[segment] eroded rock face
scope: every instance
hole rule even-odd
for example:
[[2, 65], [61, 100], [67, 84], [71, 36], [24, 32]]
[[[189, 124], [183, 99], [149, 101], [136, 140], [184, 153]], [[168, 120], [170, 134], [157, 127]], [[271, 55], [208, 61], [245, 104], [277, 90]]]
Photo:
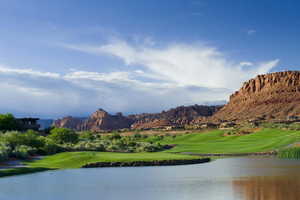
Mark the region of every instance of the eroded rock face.
[[138, 129], [157, 128], [167, 126], [182, 126], [187, 125], [194, 121], [197, 118], [202, 117], [206, 117], [211, 116], [223, 106], [208, 106], [198, 105], [194, 105], [192, 106], [182, 106], [158, 113], [152, 114], [144, 114], [129, 116], [130, 117], [134, 119], [135, 119], [135, 123], [131, 126], [134, 129]]
[[100, 109], [95, 112], [86, 120], [84, 122], [81, 129], [84, 130], [89, 130], [97, 132], [99, 131], [108, 130], [113, 130], [126, 128], [130, 128], [131, 125], [134, 121], [131, 119], [122, 115], [122, 113], [117, 113], [116, 115], [112, 115], [108, 114], [105, 110]]
[[102, 109], [99, 109], [86, 119], [82, 119], [71, 117], [66, 117], [55, 121], [54, 123], [55, 127], [62, 127], [69, 128], [75, 130], [81, 131], [88, 130], [96, 132], [108, 130], [113, 130], [125, 128], [130, 128], [130, 127], [133, 122], [133, 120], [129, 118], [122, 115], [122, 113], [118, 113], [115, 115], [111, 115]]
[[98, 132], [102, 131], [113, 130], [128, 128], [139, 129], [143, 129], [160, 128], [170, 126], [182, 126], [186, 125], [190, 123], [195, 119], [201, 116], [204, 117], [210, 116], [222, 107], [218, 106], [206, 106], [194, 105], [192, 106], [182, 106], [159, 113], [149, 114], [139, 114], [135, 115], [123, 116], [122, 113], [118, 113], [115, 115], [111, 115], [102, 109], [100, 109], [95, 112], [89, 117], [85, 119], [80, 118], [68, 117], [63, 118], [55, 121], [54, 124], [57, 127], [62, 127], [69, 128], [80, 131], [87, 130]]
[[261, 75], [244, 83], [241, 89], [230, 96], [230, 102], [226, 105], [211, 118], [214, 120], [219, 120], [240, 121], [254, 119], [274, 119], [285, 120], [289, 116], [300, 116], [300, 71], [288, 71], [284, 72], [279, 72]]
[[82, 123], [84, 122], [85, 118], [78, 118], [70, 116], [66, 116], [68, 117], [65, 117], [61, 119], [55, 120], [53, 123], [54, 126], [57, 127], [62, 127], [71, 129], [76, 130], [80, 130], [81, 128]]

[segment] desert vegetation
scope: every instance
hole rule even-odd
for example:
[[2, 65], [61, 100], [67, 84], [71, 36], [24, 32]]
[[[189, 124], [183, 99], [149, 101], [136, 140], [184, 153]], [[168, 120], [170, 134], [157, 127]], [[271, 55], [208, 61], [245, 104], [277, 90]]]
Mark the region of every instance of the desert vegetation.
[[113, 152], [154, 152], [163, 150], [164, 146], [156, 142], [138, 141], [142, 138], [138, 135], [126, 136], [122, 136], [118, 133], [115, 133], [106, 135], [94, 134], [90, 132], [76, 132], [66, 128], [53, 128], [48, 135], [41, 135], [40, 133], [30, 130], [24, 132], [12, 131], [0, 132], [0, 161], [4, 161], [10, 158], [26, 159], [35, 155], [49, 155], [61, 152], [88, 151]]
[[[107, 133], [96, 133], [88, 131], [77, 132], [67, 128], [52, 128], [43, 132], [38, 132], [31, 130], [25, 132], [15, 131], [11, 128], [3, 128], [0, 133], [0, 161], [2, 162], [13, 158], [23, 160], [26, 166], [18, 169], [10, 169], [0, 170], [0, 176], [28, 173], [50, 169], [73, 168], [77, 168], [90, 163], [97, 162], [123, 162], [140, 161], [196, 159], [197, 157], [180, 153], [207, 154], [225, 154], [266, 152], [277, 151], [280, 158], [300, 158], [300, 151], [298, 147], [286, 148], [300, 141], [300, 129], [298, 124], [282, 124], [266, 123], [258, 127], [246, 126], [223, 130], [206, 130], [190, 132], [181, 131], [175, 133], [161, 130], [160, 134], [146, 134], [139, 131], [135, 131], [131, 134], [125, 134], [121, 132], [115, 131]], [[35, 160], [27, 159], [37, 155], [47, 156], [40, 160]], [[7, 119], [12, 120], [11, 116], [6, 115]]]

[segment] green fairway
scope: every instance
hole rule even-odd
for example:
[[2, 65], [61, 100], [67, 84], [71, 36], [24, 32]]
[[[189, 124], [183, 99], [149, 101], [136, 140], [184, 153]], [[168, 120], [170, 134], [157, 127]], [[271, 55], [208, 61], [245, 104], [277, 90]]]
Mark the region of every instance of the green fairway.
[[214, 130], [209, 132], [189, 134], [178, 136], [174, 138], [170, 136], [165, 138], [160, 142], [163, 144], [176, 144], [176, 147], [171, 149], [165, 152], [182, 152], [205, 153], [248, 153], [269, 151], [278, 149], [286, 146], [295, 142], [300, 141], [300, 131], [285, 130], [273, 129], [263, 129], [258, 132], [246, 135], [236, 136], [223, 136], [224, 131], [220, 130]]
[[174, 148], [162, 152], [148, 153], [124, 153], [102, 152], [89, 151], [77, 152], [70, 152], [60, 153], [30, 162], [25, 162], [27, 167], [14, 169], [0, 170], [0, 176], [5, 176], [42, 171], [52, 169], [56, 169], [79, 168], [89, 163], [102, 162], [122, 162], [145, 161], [170, 160], [191, 159], [196, 159], [200, 157], [173, 153], [189, 152], [194, 153], [246, 153], [263, 152], [281, 149], [289, 145], [300, 141], [300, 131], [273, 129], [262, 129], [254, 133], [245, 135], [240, 135], [224, 136], [224, 130], [215, 130], [199, 133], [195, 133], [173, 136], [165, 136], [157, 141], [157, 136], [151, 136], [143, 140], [150, 142], [153, 141], [163, 144], [177, 144]]
[[120, 162], [125, 161], [123, 162], [138, 161], [145, 161], [168, 160], [192, 159], [200, 158], [196, 156], [174, 154], [161, 152], [153, 153], [122, 153], [100, 152], [64, 152], [66, 153], [61, 153], [51, 156], [49, 156], [41, 160], [36, 161], [32, 162], [27, 162], [28, 166], [33, 167], [58, 169], [71, 168], [79, 168], [84, 165], [88, 163], [99, 162]]

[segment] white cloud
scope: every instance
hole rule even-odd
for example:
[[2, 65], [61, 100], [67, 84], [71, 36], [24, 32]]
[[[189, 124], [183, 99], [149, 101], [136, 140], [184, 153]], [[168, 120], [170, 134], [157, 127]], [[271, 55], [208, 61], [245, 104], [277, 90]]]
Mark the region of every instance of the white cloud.
[[250, 35], [252, 35], [256, 33], [257, 31], [253, 29], [249, 29], [251, 30], [247, 30], [247, 34]]
[[[258, 74], [269, 72], [272, 68], [276, 66], [279, 61], [278, 59], [256, 63], [248, 62], [250, 61], [239, 62], [229, 59], [222, 53], [213, 47], [201, 45], [174, 44], [161, 48], [150, 47], [143, 45], [131, 45], [125, 41], [116, 40], [101, 46], [68, 46], [68, 48], [96, 54], [106, 54], [117, 57], [123, 60], [125, 65], [132, 66], [142, 66], [148, 75], [159, 80], [172, 82], [180, 86], [195, 86], [213, 88], [227, 88], [233, 90], [238, 89], [241, 83], [248, 79], [252, 78]], [[248, 66], [248, 68], [244, 68], [243, 66]]]
[[240, 66], [253, 66], [253, 63], [251, 62], [240, 62]]
[[46, 77], [55, 78], [59, 78], [59, 74], [58, 73], [44, 72], [36, 71], [32, 69], [24, 68], [26, 69], [18, 69], [10, 68], [6, 66], [2, 65], [0, 65], [0, 73], [13, 74], [28, 75], [33, 76]]
[[[145, 76], [141, 70], [129, 72], [118, 72], [104, 73], [72, 70], [65, 74], [48, 75], [49, 73], [26, 69], [3, 67], [0, 73], [0, 79], [2, 83], [0, 87], [1, 92], [0, 105], [1, 112], [12, 112], [16, 114], [24, 114], [32, 116], [51, 117], [60, 117], [66, 115], [85, 116], [100, 107], [112, 112], [120, 111], [129, 113], [140, 112], [157, 112], [172, 107], [184, 104], [192, 104], [210, 101], [211, 97], [215, 100], [223, 100], [223, 98], [229, 91], [221, 89], [216, 92], [199, 87], [181, 87], [174, 83], [139, 80], [138, 79]], [[29, 77], [27, 72], [31, 72]], [[44, 76], [40, 74], [48, 74]]]
[[110, 43], [99, 46], [91, 46], [63, 45], [67, 48], [94, 54], [108, 55], [122, 60], [128, 66], [127, 71], [102, 72], [77, 70], [73, 67], [66, 73], [44, 72], [26, 68], [16, 68], [0, 65], [1, 95], [5, 98], [0, 98], [0, 112], [9, 112], [30, 114], [45, 117], [60, 117], [66, 115], [85, 116], [100, 107], [112, 112], [120, 111], [129, 113], [140, 112], [156, 112], [180, 105], [199, 104], [206, 102], [226, 100], [233, 90], [238, 89], [243, 81], [252, 78], [256, 75], [269, 72], [280, 61], [274, 60], [257, 63], [246, 61], [240, 62], [227, 58], [224, 54], [213, 47], [198, 45], [174, 44], [159, 48], [155, 47], [155, 42], [142, 42], [142, 45], [132, 45], [125, 41], [116, 40]]

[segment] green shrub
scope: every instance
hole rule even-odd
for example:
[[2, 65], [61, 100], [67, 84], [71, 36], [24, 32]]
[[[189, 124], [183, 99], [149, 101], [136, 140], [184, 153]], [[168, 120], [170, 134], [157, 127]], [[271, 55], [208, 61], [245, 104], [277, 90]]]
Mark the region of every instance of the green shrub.
[[121, 135], [118, 133], [116, 132], [114, 133], [110, 135], [109, 134], [109, 139], [112, 140], [117, 140], [121, 139]]
[[159, 143], [157, 144], [144, 143], [140, 143], [140, 147], [137, 150], [140, 152], [155, 152], [163, 150], [163, 148]]
[[84, 140], [92, 140], [96, 137], [94, 136], [95, 134], [89, 131], [86, 131], [79, 133], [79, 139]]
[[21, 146], [17, 146], [13, 151], [12, 154], [17, 158], [24, 159], [28, 158], [36, 153], [37, 149], [29, 146], [23, 145], [19, 145]]
[[4, 161], [8, 160], [9, 157], [11, 153], [11, 148], [8, 144], [4, 143], [0, 143], [0, 161]]
[[42, 136], [39, 136], [37, 132], [30, 130], [24, 133], [14, 131], [8, 132], [7, 132], [1, 136], [1, 141], [2, 141], [10, 145], [10, 147], [14, 149], [17, 146], [23, 145], [30, 146], [35, 148], [39, 148], [43, 146], [44, 145], [44, 141]]
[[6, 114], [0, 114], [0, 130], [8, 131], [11, 130], [18, 130], [18, 124], [16, 120], [12, 114], [8, 113]]
[[49, 155], [57, 153], [63, 151], [62, 147], [61, 147], [52, 140], [47, 138], [45, 138], [44, 141], [44, 146], [38, 149], [42, 152], [40, 153], [44, 154]]
[[105, 151], [105, 147], [104, 144], [103, 144], [99, 141], [92, 141], [94, 142], [88, 141], [80, 141], [82, 142], [78, 142], [75, 146], [74, 144], [73, 150], [78, 151]]
[[109, 151], [120, 151], [120, 147], [114, 144], [111, 144], [107, 146], [106, 150]]
[[55, 128], [53, 129], [52, 129], [50, 133], [51, 133], [48, 137], [54, 141], [54, 142], [59, 144], [70, 143], [74, 143], [78, 142], [79, 136], [78, 138], [78, 134], [73, 131], [73, 130], [65, 128]]
[[283, 149], [279, 151], [278, 156], [280, 158], [296, 159], [300, 159], [300, 147], [293, 147], [289, 148]]
[[143, 136], [139, 133], [135, 133], [133, 136], [134, 139], [141, 139], [142, 137]]

